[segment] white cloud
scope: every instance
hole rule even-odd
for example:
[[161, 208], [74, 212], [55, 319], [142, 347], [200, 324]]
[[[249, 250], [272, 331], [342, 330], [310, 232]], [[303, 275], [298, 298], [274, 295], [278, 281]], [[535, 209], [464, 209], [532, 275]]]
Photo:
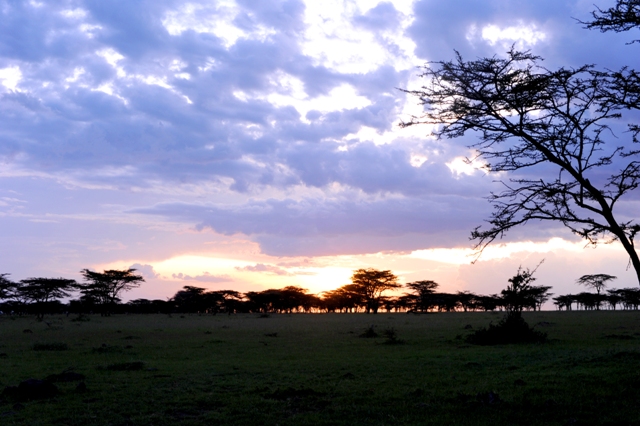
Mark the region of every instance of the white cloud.
[[546, 32], [539, 29], [536, 24], [527, 24], [521, 22], [517, 25], [504, 27], [494, 24], [485, 25], [481, 29], [474, 25], [469, 28], [466, 37], [472, 44], [474, 40], [481, 39], [485, 41], [491, 46], [500, 46], [501, 49], [509, 49], [514, 43], [517, 49], [527, 49], [547, 40], [548, 36]]
[[241, 272], [262, 272], [275, 275], [282, 276], [293, 276], [293, 274], [284, 269], [277, 266], [264, 264], [263, 263], [259, 263], [254, 265], [249, 265], [242, 267], [235, 267], [235, 269]]
[[276, 30], [262, 25], [256, 25], [248, 32], [233, 25], [233, 21], [242, 11], [234, 0], [221, 0], [216, 2], [214, 6], [207, 5], [205, 6], [193, 3], [187, 3], [178, 10], [168, 12], [163, 19], [162, 23], [171, 35], [176, 36], [190, 30], [199, 33], [208, 33], [216, 36], [223, 40], [224, 46], [228, 48], [234, 45], [241, 38], [255, 39], [263, 41], [272, 35], [276, 34]]
[[552, 238], [545, 242], [536, 242], [528, 241], [499, 244], [497, 243], [489, 246], [484, 250], [479, 258], [475, 250], [468, 248], [442, 248], [412, 251], [409, 257], [435, 261], [444, 263], [457, 264], [468, 264], [477, 258], [480, 261], [489, 261], [510, 258], [525, 252], [530, 253], [552, 253], [561, 250], [576, 253], [584, 251], [585, 247], [584, 241], [572, 242], [559, 238]]
[[238, 90], [233, 92], [234, 96], [241, 101], [249, 103], [253, 100], [264, 100], [278, 107], [293, 106], [303, 118], [311, 110], [316, 110], [323, 113], [363, 108], [372, 104], [367, 97], [359, 95], [352, 85], [345, 83], [333, 88], [325, 95], [311, 97], [305, 92], [303, 82], [297, 77], [278, 71], [269, 78], [271, 91], [267, 94], [263, 93], [254, 94]]
[[172, 278], [175, 279], [185, 281], [193, 281], [213, 283], [224, 282], [229, 282], [234, 280], [230, 276], [226, 274], [220, 275], [214, 275], [207, 271], [206, 271], [199, 275], [193, 276], [186, 274], [180, 273], [176, 274], [172, 274]]
[[368, 73], [387, 63], [397, 69], [408, 69], [417, 63], [413, 54], [414, 42], [402, 33], [413, 21], [411, 14], [413, 1], [394, 2], [394, 7], [401, 10], [402, 16], [399, 27], [390, 29], [379, 29], [375, 31], [368, 31], [355, 25], [354, 18], [363, 14], [378, 5], [381, 1], [367, 1], [347, 2], [339, 0], [317, 1], [310, 0], [305, 2], [305, 39], [302, 45], [304, 54], [314, 59], [317, 63], [343, 73]]
[[74, 9], [70, 9], [64, 10], [60, 12], [61, 15], [67, 18], [74, 19], [79, 19], [84, 18], [87, 16], [87, 12], [85, 10], [78, 8]]
[[10, 90], [17, 91], [18, 84], [22, 79], [22, 73], [19, 66], [15, 66], [0, 69], [0, 81], [3, 86]]

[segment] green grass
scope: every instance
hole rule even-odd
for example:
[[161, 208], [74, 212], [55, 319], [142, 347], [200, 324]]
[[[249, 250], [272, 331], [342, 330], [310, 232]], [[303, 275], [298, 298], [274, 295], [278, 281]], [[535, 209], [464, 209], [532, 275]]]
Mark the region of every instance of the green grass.
[[[0, 318], [0, 388], [69, 371], [85, 375], [86, 392], [75, 389], [79, 382], [55, 382], [61, 392], [56, 398], [20, 402], [8, 397], [0, 398], [0, 424], [5, 425], [245, 425], [387, 425], [408, 424], [469, 425], [640, 425], [640, 312], [525, 312], [525, 320], [548, 334], [549, 343], [485, 347], [466, 344], [463, 336], [502, 317], [499, 313], [306, 315], [274, 315], [260, 319], [258, 315], [210, 316], [123, 315], [106, 318], [91, 316], [89, 321], [73, 322], [71, 317], [47, 317], [43, 323], [31, 318]], [[402, 344], [385, 344], [385, 330], [393, 329]], [[359, 338], [372, 324], [380, 338]]]

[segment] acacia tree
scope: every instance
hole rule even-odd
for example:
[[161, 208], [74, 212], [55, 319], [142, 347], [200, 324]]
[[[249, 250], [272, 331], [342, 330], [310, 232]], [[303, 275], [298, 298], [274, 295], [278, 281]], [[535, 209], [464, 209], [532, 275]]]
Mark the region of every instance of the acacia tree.
[[401, 124], [405, 127], [420, 124], [436, 125], [433, 135], [439, 138], [458, 138], [469, 132], [476, 132], [480, 139], [469, 147], [477, 152], [474, 160], [484, 162], [484, 167], [489, 173], [511, 172], [514, 177], [504, 182], [502, 192], [492, 192], [488, 198], [494, 208], [487, 229], [475, 228], [471, 235], [479, 254], [488, 245], [514, 227], [533, 221], [557, 221], [593, 245], [603, 242], [619, 241], [626, 251], [640, 283], [640, 259], [635, 249], [634, 238], [640, 230], [640, 223], [619, 213], [619, 203], [640, 185], [640, 151], [632, 144], [638, 142], [640, 127], [636, 124], [628, 124], [630, 138], [616, 146], [608, 139], [613, 138], [610, 125], [626, 111], [640, 109], [640, 74], [625, 67], [619, 71], [597, 71], [591, 66], [550, 70], [539, 65], [541, 58], [528, 52], [519, 52], [512, 48], [504, 58], [496, 57], [465, 61], [457, 51], [455, 60], [433, 62], [426, 65], [421, 76], [429, 82], [419, 90], [404, 91], [419, 98], [426, 111], [424, 115]]
[[67, 297], [71, 295], [70, 291], [78, 285], [74, 279], [56, 278], [40, 278], [30, 278], [19, 281], [21, 285], [16, 290], [22, 295], [24, 299], [34, 304], [36, 311], [36, 317], [41, 320], [44, 316], [46, 305], [47, 303], [60, 298]]
[[439, 284], [434, 281], [430, 280], [422, 280], [405, 284], [405, 286], [414, 292], [415, 296], [415, 309], [424, 312], [428, 310], [433, 303], [433, 295]]
[[389, 269], [383, 271], [372, 268], [365, 269], [359, 269], [354, 272], [351, 278], [355, 290], [363, 296], [366, 306], [366, 313], [372, 313], [376, 314], [380, 305], [380, 300], [383, 292], [402, 287], [397, 283], [398, 277], [393, 274]]
[[11, 274], [5, 273], [0, 274], [0, 300], [9, 299], [12, 295], [12, 293], [16, 285], [16, 284], [7, 278]]
[[101, 273], [87, 269], [83, 269], [81, 273], [86, 282], [77, 286], [85, 298], [95, 300], [101, 305], [102, 309], [101, 315], [106, 316], [110, 315], [109, 307], [119, 301], [119, 297], [121, 293], [139, 287], [141, 283], [145, 281], [141, 275], [133, 274], [137, 269], [115, 270], [106, 270]]
[[580, 277], [577, 281], [578, 284], [595, 289], [598, 295], [603, 288], [607, 286], [606, 282], [616, 279], [617, 277], [612, 275], [604, 274], [593, 274], [591, 275], [584, 275]]
[[[580, 21], [588, 29], [600, 29], [601, 32], [613, 31], [618, 33], [628, 31], [640, 27], [640, 0], [617, 0], [616, 5], [606, 10], [603, 10], [596, 6], [597, 10], [592, 12], [593, 21], [584, 22]], [[630, 43], [640, 42], [640, 40], [634, 40]]]

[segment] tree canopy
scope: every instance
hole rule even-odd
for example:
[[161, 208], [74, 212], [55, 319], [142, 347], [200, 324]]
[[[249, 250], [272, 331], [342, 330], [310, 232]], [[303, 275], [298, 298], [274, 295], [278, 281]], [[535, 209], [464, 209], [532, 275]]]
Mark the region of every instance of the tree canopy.
[[121, 293], [131, 290], [139, 286], [141, 282], [145, 281], [141, 275], [133, 274], [137, 269], [115, 270], [106, 270], [101, 273], [87, 269], [83, 269], [81, 273], [85, 280], [85, 283], [79, 285], [82, 293], [86, 298], [94, 300], [103, 307], [103, 314], [108, 315], [109, 311], [108, 306], [117, 302]]
[[[635, 238], [640, 229], [640, 222], [620, 211], [620, 206], [640, 184], [640, 151], [637, 146], [640, 127], [631, 120], [626, 134], [617, 135], [612, 126], [631, 110], [640, 110], [640, 74], [626, 67], [617, 71], [597, 70], [591, 65], [550, 70], [541, 65], [542, 58], [527, 51], [521, 52], [513, 48], [503, 57], [493, 57], [467, 61], [456, 51], [455, 60], [431, 62], [424, 66], [421, 76], [428, 82], [420, 89], [404, 91], [417, 97], [425, 109], [424, 115], [413, 117], [401, 126], [424, 124], [435, 125], [433, 135], [439, 138], [457, 138], [473, 131], [479, 138], [469, 146], [476, 152], [474, 160], [484, 164], [484, 169], [490, 173], [509, 172], [511, 179], [502, 182], [502, 192], [492, 192], [488, 198], [495, 208], [488, 221], [489, 228], [476, 227], [471, 235], [480, 253], [489, 244], [513, 228], [531, 221], [548, 221], [560, 223], [590, 243], [619, 241], [627, 253], [640, 283], [640, 259], [635, 249]], [[629, 2], [637, 12], [637, 1]]]
[[380, 305], [380, 300], [383, 292], [402, 287], [398, 282], [398, 277], [393, 274], [390, 270], [379, 270], [372, 268], [359, 269], [354, 272], [351, 278], [355, 291], [361, 294], [365, 301], [366, 305], [366, 312], [377, 313]]
[[[617, 0], [616, 6], [603, 10], [596, 6], [597, 10], [592, 12], [593, 21], [582, 22], [587, 29], [598, 29], [602, 32], [606, 32], [610, 31], [617, 32], [625, 32], [640, 27], [640, 0]], [[640, 40], [634, 40], [630, 43], [639, 42]]]
[[607, 285], [606, 283], [617, 278], [618, 277], [606, 274], [594, 274], [590, 275], [584, 275], [580, 277], [577, 281], [578, 284], [595, 289], [598, 295], [601, 291]]

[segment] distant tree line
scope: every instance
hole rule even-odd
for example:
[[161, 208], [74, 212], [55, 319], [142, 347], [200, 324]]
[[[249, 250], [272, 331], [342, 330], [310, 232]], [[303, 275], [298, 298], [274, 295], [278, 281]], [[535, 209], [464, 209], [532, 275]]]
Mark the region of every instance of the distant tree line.
[[604, 274], [597, 274], [593, 275], [584, 275], [577, 280], [577, 283], [596, 290], [596, 293], [584, 292], [575, 295], [571, 294], [563, 295], [553, 298], [554, 303], [559, 310], [573, 310], [575, 304], [575, 309], [580, 310], [595, 310], [606, 309], [615, 310], [618, 308], [625, 310], [638, 310], [640, 303], [640, 288], [611, 289], [604, 292], [603, 291], [609, 281], [616, 280], [615, 276]]
[[[407, 312], [411, 313], [506, 310], [515, 303], [514, 296], [507, 288], [498, 295], [479, 295], [467, 291], [454, 293], [438, 292], [439, 283], [429, 280], [417, 281], [402, 285], [391, 271], [368, 268], [354, 271], [350, 284], [318, 294], [311, 294], [305, 289], [295, 286], [242, 293], [234, 290], [210, 290], [194, 286], [185, 286], [167, 300], [136, 299], [122, 304], [120, 298], [122, 293], [139, 286], [144, 280], [142, 276], [135, 274], [135, 269], [96, 272], [85, 269], [81, 271], [84, 283], [62, 278], [31, 278], [15, 282], [11, 281], [6, 274], [0, 274], [0, 312], [22, 314], [34, 314], [41, 319], [45, 314], [64, 313], [99, 313], [106, 316], [115, 313], [198, 313], [202, 314], [235, 313], [348, 313]], [[540, 310], [542, 305], [550, 299], [549, 286], [530, 286], [517, 294], [517, 304], [524, 310]], [[405, 294], [397, 296], [384, 296], [385, 291], [404, 289]], [[74, 292], [80, 296], [64, 304], [60, 299], [71, 297]]]
[[561, 295], [557, 297], [553, 298], [553, 302], [559, 310], [596, 310], [605, 309], [614, 310], [618, 309], [629, 310], [638, 310], [640, 306], [640, 288], [626, 288], [622, 289], [611, 289], [606, 292], [601, 294], [588, 292], [583, 292], [576, 294]]
[[[98, 312], [104, 316], [109, 316], [112, 312], [119, 311], [120, 297], [122, 293], [137, 287], [144, 281], [143, 277], [134, 273], [136, 269], [118, 270], [106, 270], [100, 273], [85, 269], [81, 273], [85, 281], [81, 283], [71, 279], [34, 277], [14, 282], [9, 279], [7, 274], [0, 274], [0, 311], [5, 312], [23, 314], [27, 313], [34, 314], [40, 319], [46, 314], [66, 312]], [[75, 292], [79, 293], [79, 298], [71, 301], [67, 304], [63, 304], [60, 299], [70, 297]]]

